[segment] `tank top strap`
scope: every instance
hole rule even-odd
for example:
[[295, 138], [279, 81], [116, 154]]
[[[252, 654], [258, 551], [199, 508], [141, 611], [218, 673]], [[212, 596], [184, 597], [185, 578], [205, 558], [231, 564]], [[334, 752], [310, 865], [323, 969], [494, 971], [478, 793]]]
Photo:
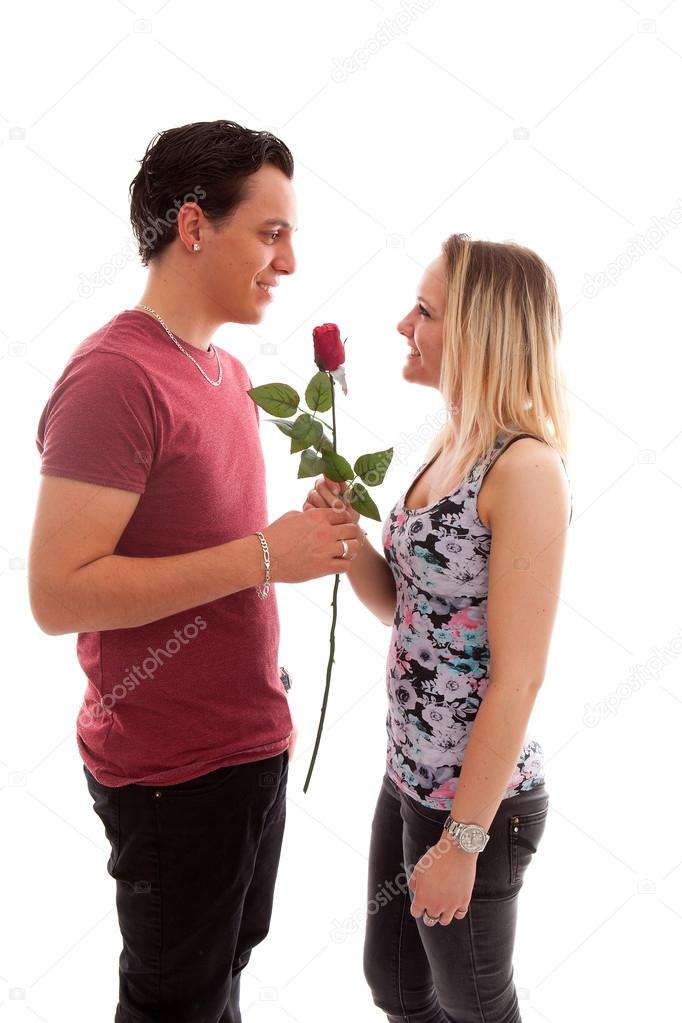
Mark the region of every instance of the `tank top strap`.
[[[512, 434], [504, 431], [499, 434], [493, 446], [487, 455], [478, 463], [478, 467], [474, 471], [474, 484], [478, 492], [488, 472], [504, 451], [516, 441], [526, 437], [530, 437], [543, 443], [547, 443], [544, 439], [531, 433]], [[570, 486], [570, 481], [563, 456], [561, 460]], [[569, 521], [569, 526], [572, 519], [573, 509], [572, 492], [571, 495], [571, 507]]]
[[506, 431], [502, 431], [497, 436], [493, 445], [489, 450], [477, 463], [472, 472], [472, 482], [477, 490], [480, 488], [487, 474], [502, 453], [516, 440], [526, 437], [533, 437], [537, 439], [536, 435], [525, 433], [513, 435]]

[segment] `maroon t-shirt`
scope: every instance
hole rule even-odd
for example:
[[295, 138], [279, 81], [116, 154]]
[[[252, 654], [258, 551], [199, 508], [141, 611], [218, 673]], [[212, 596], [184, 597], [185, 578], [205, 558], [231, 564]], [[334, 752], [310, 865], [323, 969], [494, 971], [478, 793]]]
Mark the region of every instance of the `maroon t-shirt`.
[[[126, 309], [75, 348], [41, 415], [36, 443], [43, 458], [40, 472], [136, 492], [142, 496], [113, 553], [144, 558], [177, 555], [223, 544], [263, 529], [268, 524], [264, 461], [260, 442], [258, 409], [245, 392], [253, 385], [242, 362], [215, 345], [224, 371], [221, 386], [211, 387], [190, 359], [176, 347], [159, 322], [140, 311]], [[253, 587], [139, 627], [78, 634], [77, 657], [88, 680], [77, 723], [77, 744], [84, 763], [100, 783], [114, 787], [132, 783], [159, 785], [180, 783], [226, 765], [250, 762], [276, 755], [287, 747], [292, 723], [278, 668], [279, 619], [274, 585], [263, 602]], [[178, 338], [212, 380], [218, 377], [216, 357]]]

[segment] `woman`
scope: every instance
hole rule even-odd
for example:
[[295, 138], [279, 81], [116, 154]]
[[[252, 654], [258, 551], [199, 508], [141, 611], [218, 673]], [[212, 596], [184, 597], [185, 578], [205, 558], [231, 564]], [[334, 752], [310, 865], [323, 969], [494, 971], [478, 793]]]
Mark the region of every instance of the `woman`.
[[[512, 968], [518, 893], [545, 828], [549, 802], [541, 746], [525, 732], [544, 675], [558, 601], [571, 499], [565, 465], [568, 419], [558, 363], [561, 317], [554, 276], [536, 253], [517, 245], [472, 241], [465, 235], [452, 235], [421, 278], [415, 304], [397, 327], [410, 346], [403, 372], [405, 380], [440, 389], [450, 415], [407, 493], [394, 505], [382, 528], [383, 554], [364, 542], [347, 575], [360, 601], [392, 630], [387, 667], [387, 764], [372, 824], [364, 971], [375, 1002], [391, 1020], [418, 1023], [513, 1023], [521, 1019]], [[334, 506], [346, 488], [321, 477], [303, 507]]]

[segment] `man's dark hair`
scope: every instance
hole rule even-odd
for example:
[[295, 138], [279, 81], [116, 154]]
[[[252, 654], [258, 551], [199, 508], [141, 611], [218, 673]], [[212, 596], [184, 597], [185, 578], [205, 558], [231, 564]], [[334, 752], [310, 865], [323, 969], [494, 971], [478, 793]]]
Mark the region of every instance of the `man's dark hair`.
[[248, 197], [248, 178], [266, 163], [271, 163], [292, 180], [294, 167], [292, 153], [282, 141], [267, 131], [253, 131], [227, 119], [207, 122], [197, 122], [160, 132], [149, 144], [138, 172], [129, 187], [131, 220], [143, 265], [158, 257], [177, 235], [177, 214], [183, 203], [193, 201], [200, 206], [205, 216], [218, 227], [228, 220], [240, 203]]

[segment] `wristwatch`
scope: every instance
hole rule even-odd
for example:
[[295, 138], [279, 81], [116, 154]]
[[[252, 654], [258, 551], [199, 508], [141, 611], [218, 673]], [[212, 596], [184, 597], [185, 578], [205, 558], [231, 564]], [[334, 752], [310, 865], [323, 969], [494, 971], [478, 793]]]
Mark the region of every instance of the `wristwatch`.
[[483, 827], [478, 824], [457, 822], [449, 814], [443, 829], [456, 844], [466, 852], [479, 853], [484, 849], [490, 837]]
[[288, 672], [285, 667], [280, 666], [279, 669], [280, 680], [287, 694], [291, 688], [291, 681], [290, 676]]

